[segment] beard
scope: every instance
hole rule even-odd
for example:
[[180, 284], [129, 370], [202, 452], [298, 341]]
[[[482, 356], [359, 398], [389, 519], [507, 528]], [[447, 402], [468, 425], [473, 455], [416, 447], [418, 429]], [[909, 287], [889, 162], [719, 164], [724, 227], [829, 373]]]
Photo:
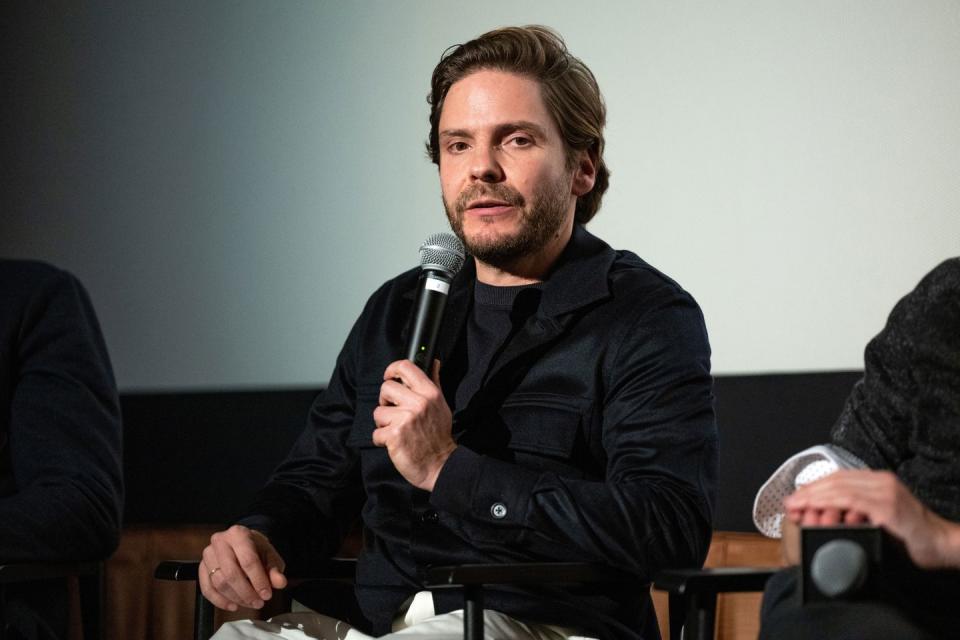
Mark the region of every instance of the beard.
[[[452, 204], [444, 200], [444, 205], [452, 231], [461, 241], [469, 254], [482, 262], [501, 269], [507, 268], [518, 259], [541, 250], [556, 236], [566, 219], [569, 207], [570, 183], [564, 176], [555, 181], [547, 183], [535, 191], [528, 207], [524, 196], [508, 186], [500, 184], [479, 183], [465, 189]], [[465, 236], [463, 226], [466, 209], [469, 203], [481, 197], [494, 198], [508, 203], [519, 211], [519, 229], [512, 234], [486, 232], [482, 227], [495, 224], [496, 219], [477, 217], [477, 226], [481, 227], [472, 239]]]

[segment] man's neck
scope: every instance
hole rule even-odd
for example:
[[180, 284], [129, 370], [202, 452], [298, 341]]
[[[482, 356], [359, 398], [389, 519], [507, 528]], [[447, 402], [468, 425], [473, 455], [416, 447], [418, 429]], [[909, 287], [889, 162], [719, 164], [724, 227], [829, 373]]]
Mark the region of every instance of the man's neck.
[[505, 265], [494, 266], [475, 259], [477, 280], [485, 284], [495, 286], [516, 286], [536, 283], [544, 281], [572, 237], [573, 225], [571, 219], [571, 224], [565, 225], [551, 241], [539, 251], [533, 254], [522, 256]]

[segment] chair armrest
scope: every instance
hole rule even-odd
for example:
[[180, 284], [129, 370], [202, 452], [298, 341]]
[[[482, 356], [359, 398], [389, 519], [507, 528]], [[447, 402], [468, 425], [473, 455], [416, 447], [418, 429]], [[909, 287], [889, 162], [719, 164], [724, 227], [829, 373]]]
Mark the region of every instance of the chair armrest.
[[595, 564], [570, 562], [563, 563], [472, 564], [431, 567], [427, 572], [425, 586], [430, 589], [453, 588], [464, 588], [464, 640], [478, 640], [483, 638], [483, 599], [482, 586], [490, 584], [530, 584], [604, 582], [638, 582], [636, 577], [621, 571]]
[[557, 583], [608, 582], [637, 582], [637, 577], [605, 566], [586, 563], [562, 563], [472, 564], [432, 567], [427, 572], [426, 588], [446, 588], [473, 585], [498, 584], [534, 584]]
[[684, 640], [712, 640], [714, 636], [714, 624], [717, 594], [723, 592], [739, 592], [762, 591], [767, 581], [779, 569], [763, 567], [724, 567], [722, 568], [696, 569], [690, 568], [663, 570], [656, 575], [653, 582], [654, 588], [667, 591], [669, 595], [669, 615], [670, 637], [675, 640], [681, 638], [681, 627]]
[[693, 569], [689, 568], [663, 570], [656, 575], [653, 582], [654, 588], [676, 594], [685, 595], [697, 592], [739, 592], [762, 591], [767, 581], [779, 569], [764, 567], [723, 567], [717, 568]]
[[[287, 572], [289, 580], [329, 579], [333, 580], [353, 578], [356, 570], [356, 560], [352, 558], [333, 558], [321, 564], [308, 567], [294, 567]], [[169, 560], [160, 562], [155, 569], [154, 575], [156, 579], [175, 581], [195, 581], [198, 577], [199, 561], [189, 561]]]
[[198, 579], [198, 573], [199, 561], [179, 561], [174, 560], [160, 562], [155, 569], [154, 578], [158, 579], [174, 581], [193, 581]]
[[[214, 609], [212, 604], [203, 597], [198, 580], [199, 561], [183, 561], [169, 560], [160, 562], [155, 569], [154, 575], [156, 579], [175, 581], [196, 581], [195, 594], [194, 627], [194, 640], [208, 640], [213, 633], [214, 619]], [[294, 567], [286, 573], [289, 581], [315, 579], [338, 580], [352, 580], [355, 574], [356, 560], [351, 558], [333, 558], [319, 565], [307, 567]]]

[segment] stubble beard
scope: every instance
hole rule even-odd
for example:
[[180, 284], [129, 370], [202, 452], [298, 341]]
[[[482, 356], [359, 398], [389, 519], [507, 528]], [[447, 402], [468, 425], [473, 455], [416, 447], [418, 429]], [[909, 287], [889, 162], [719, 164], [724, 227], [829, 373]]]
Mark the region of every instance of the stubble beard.
[[[463, 191], [452, 204], [444, 200], [444, 205], [451, 228], [466, 248], [467, 252], [483, 263], [502, 269], [507, 269], [521, 258], [532, 255], [543, 249], [559, 232], [565, 221], [569, 205], [570, 181], [562, 177], [536, 191], [529, 206], [520, 193], [505, 185], [480, 183]], [[481, 232], [468, 239], [464, 232], [463, 223], [468, 204], [480, 197], [487, 197], [505, 201], [519, 210], [519, 229], [513, 234], [499, 233], [495, 235]], [[478, 219], [483, 226], [496, 224], [495, 216], [486, 219], [482, 217]]]

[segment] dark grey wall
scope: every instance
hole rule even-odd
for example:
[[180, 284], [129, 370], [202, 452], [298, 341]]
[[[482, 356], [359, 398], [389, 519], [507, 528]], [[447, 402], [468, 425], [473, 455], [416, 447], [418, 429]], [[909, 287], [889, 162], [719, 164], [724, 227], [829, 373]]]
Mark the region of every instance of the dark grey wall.
[[[125, 422], [125, 474], [127, 494], [125, 520], [128, 524], [227, 523], [241, 515], [302, 430], [315, 389], [290, 389], [279, 391], [165, 393], [126, 393], [122, 399]], [[719, 489], [715, 526], [724, 530], [754, 531], [751, 517], [754, 494], [771, 473], [790, 455], [809, 446], [824, 443], [850, 389], [861, 374], [857, 372], [753, 376], [718, 376], [714, 387], [720, 436]]]

